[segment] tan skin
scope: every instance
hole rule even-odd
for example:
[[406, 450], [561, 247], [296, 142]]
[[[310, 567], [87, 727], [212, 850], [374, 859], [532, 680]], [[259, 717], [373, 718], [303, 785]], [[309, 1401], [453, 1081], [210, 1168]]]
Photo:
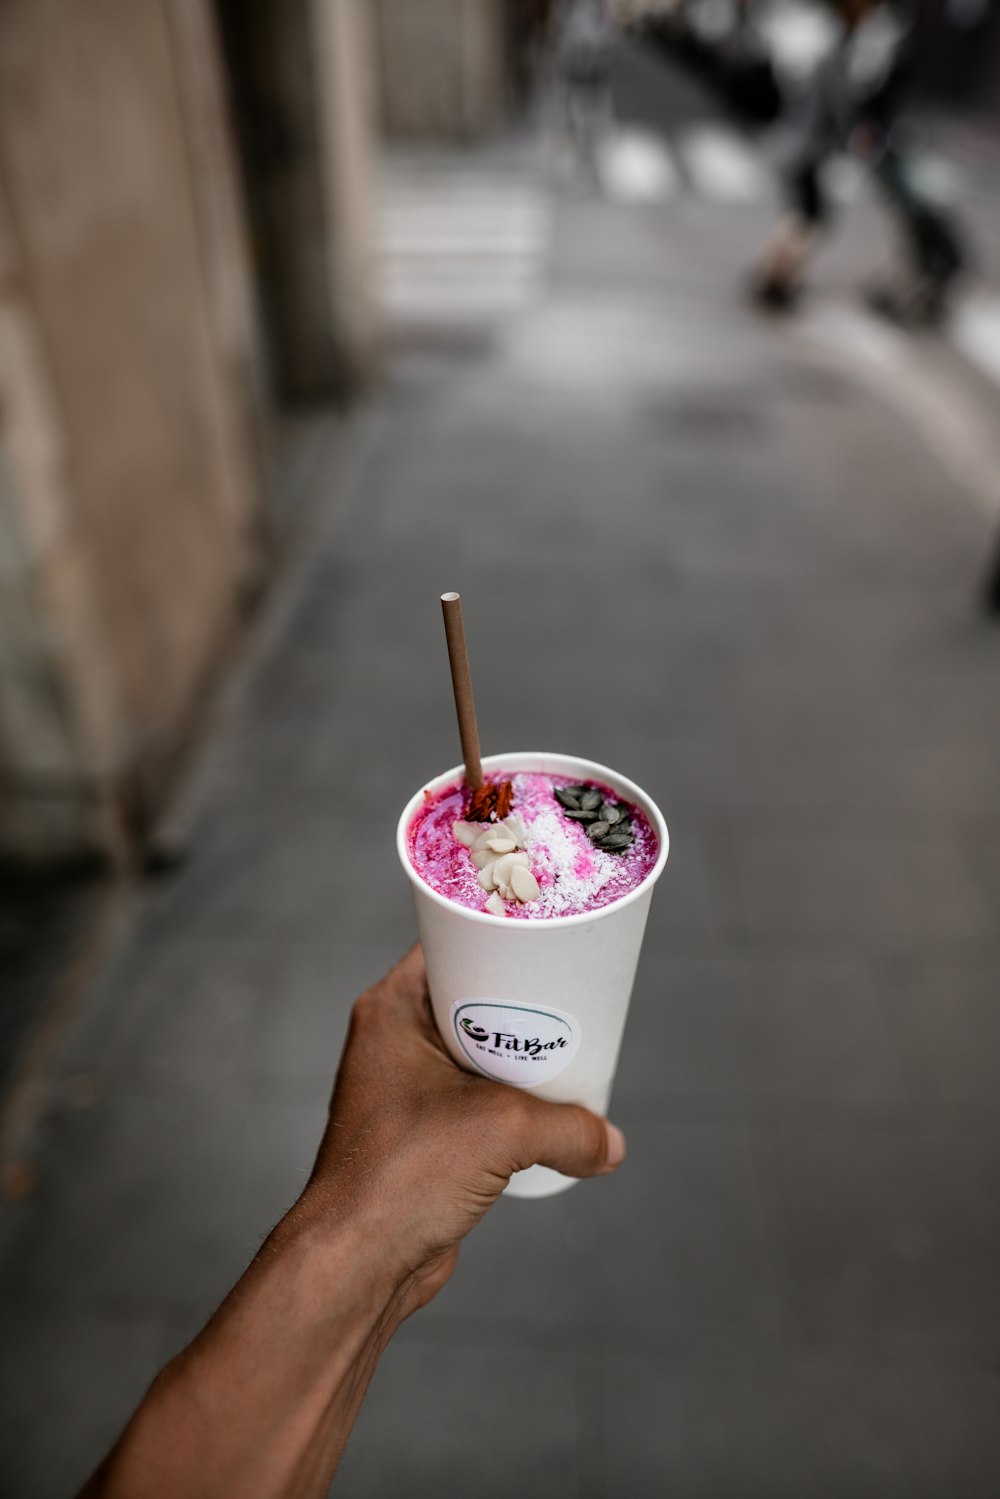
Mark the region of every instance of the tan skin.
[[456, 1264], [460, 1242], [496, 1201], [513, 1172], [538, 1162], [578, 1177], [609, 1174], [625, 1156], [621, 1132], [581, 1107], [546, 1103], [532, 1095], [462, 1071], [449, 1058], [433, 1025], [422, 955], [416, 948], [356, 1003], [331, 1102], [328, 1122], [307, 1187], [200, 1335], [160, 1373], [120, 1440], [78, 1499], [246, 1499], [324, 1499], [379, 1356], [400, 1324], [444, 1287]]

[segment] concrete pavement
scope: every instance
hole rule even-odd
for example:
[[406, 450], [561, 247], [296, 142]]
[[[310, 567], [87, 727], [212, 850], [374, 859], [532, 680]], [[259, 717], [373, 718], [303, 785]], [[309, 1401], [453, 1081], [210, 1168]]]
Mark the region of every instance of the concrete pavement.
[[69, 1493], [105, 1449], [160, 1362], [196, 1330], [305, 1179], [352, 999], [413, 940], [413, 918], [391, 838], [399, 808], [421, 781], [458, 759], [437, 594], [463, 591], [486, 750], [545, 745], [612, 763], [652, 791], [671, 823], [673, 850], [652, 917], [611, 1113], [630, 1137], [624, 1170], [546, 1202], [502, 1202], [465, 1245], [455, 1278], [385, 1354], [334, 1490], [338, 1495], [569, 1499], [993, 1498], [1000, 1486], [1000, 1130], [1000, 694], [1000, 637], [974, 614], [972, 592], [989, 537], [985, 521], [890, 406], [785, 329], [753, 319], [733, 291], [758, 220], [697, 201], [640, 209], [547, 194], [532, 158], [472, 163], [546, 197], [549, 230], [526, 298], [498, 322], [481, 315], [401, 339], [384, 392], [358, 423], [347, 473], [317, 475], [326, 500], [314, 544], [272, 611], [241, 698], [208, 762], [189, 863], [149, 891], [67, 1043], [42, 1136], [36, 1194], [1, 1209], [0, 1491], [28, 1499]]

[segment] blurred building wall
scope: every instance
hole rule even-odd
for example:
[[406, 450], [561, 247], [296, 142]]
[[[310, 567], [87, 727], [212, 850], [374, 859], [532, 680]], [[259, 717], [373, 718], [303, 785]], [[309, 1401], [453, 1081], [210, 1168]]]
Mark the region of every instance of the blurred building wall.
[[[44, 860], [91, 854], [114, 860], [149, 827], [188, 742], [243, 608], [266, 565], [265, 474], [271, 395], [262, 376], [254, 266], [247, 252], [242, 192], [229, 128], [225, 70], [209, 0], [4, 0], [0, 7], [0, 855]], [[318, 84], [311, 100], [325, 220], [308, 249], [324, 263], [331, 386], [343, 386], [348, 352], [372, 341], [364, 263], [365, 128], [350, 61], [359, 42], [355, 0], [308, 0]]]
[[370, 271], [373, 259], [372, 157], [375, 122], [373, 41], [369, 0], [215, 0], [235, 105], [245, 192], [250, 217], [271, 380], [280, 397], [315, 401], [366, 384], [373, 372], [377, 341]]
[[379, 80], [382, 125], [391, 138], [465, 138], [479, 136], [497, 127], [503, 119], [508, 87], [507, 24], [504, 0], [373, 0], [378, 30]]

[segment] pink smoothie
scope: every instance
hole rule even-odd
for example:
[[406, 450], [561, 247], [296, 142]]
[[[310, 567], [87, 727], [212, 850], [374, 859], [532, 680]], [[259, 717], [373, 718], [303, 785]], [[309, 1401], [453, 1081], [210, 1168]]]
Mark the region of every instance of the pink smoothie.
[[[524, 771], [507, 776], [491, 772], [489, 783], [509, 779], [513, 785], [513, 802], [504, 823], [524, 830], [519, 842], [520, 860], [533, 876], [539, 894], [523, 903], [511, 895], [488, 908], [489, 892], [482, 884], [472, 851], [456, 834], [455, 825], [487, 834], [489, 826], [466, 823], [469, 794], [463, 782], [457, 782], [434, 794], [428, 792], [407, 833], [407, 850], [414, 869], [433, 890], [462, 906], [481, 911], [491, 909], [498, 919], [534, 920], [580, 914], [606, 906], [638, 887], [655, 866], [658, 854], [657, 836], [643, 812], [606, 785], [593, 781], [582, 783], [568, 776]], [[556, 788], [584, 787], [600, 793], [602, 801], [618, 810], [620, 821], [609, 830], [628, 828], [628, 847], [609, 851], [598, 847], [584, 822], [571, 817], [555, 795]]]

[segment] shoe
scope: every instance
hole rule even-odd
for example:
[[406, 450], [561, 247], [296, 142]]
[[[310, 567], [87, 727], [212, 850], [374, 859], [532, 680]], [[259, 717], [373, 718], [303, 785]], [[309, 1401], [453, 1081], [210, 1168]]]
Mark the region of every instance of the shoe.
[[750, 300], [758, 307], [768, 312], [785, 313], [792, 312], [800, 299], [801, 289], [797, 284], [772, 276], [757, 276], [751, 279], [749, 287]]
[[870, 310], [898, 327], [913, 330], [939, 328], [946, 320], [949, 306], [948, 281], [937, 278], [923, 277], [906, 284], [875, 284], [865, 289], [864, 299]]

